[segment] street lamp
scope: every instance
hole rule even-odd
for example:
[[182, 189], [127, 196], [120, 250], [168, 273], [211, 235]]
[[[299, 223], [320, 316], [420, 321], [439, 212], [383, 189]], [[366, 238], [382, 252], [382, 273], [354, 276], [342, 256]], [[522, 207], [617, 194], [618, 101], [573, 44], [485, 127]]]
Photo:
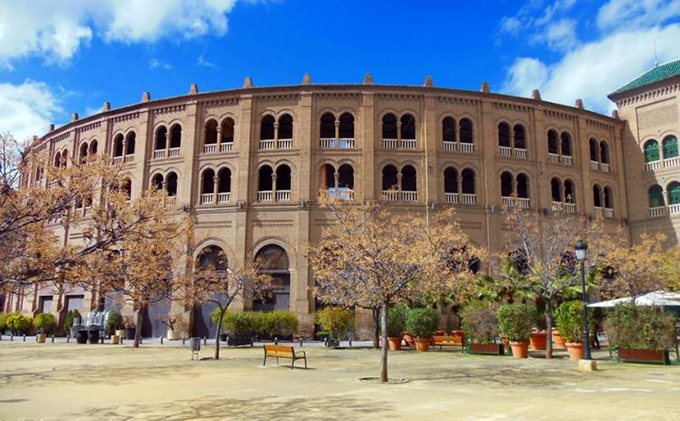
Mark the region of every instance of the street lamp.
[[588, 302], [587, 297], [585, 277], [585, 261], [587, 258], [587, 245], [584, 241], [580, 240], [575, 244], [575, 249], [577, 258], [580, 263], [582, 286], [583, 316], [583, 331], [584, 353], [584, 360], [591, 360], [590, 344], [589, 339], [588, 315], [587, 306]]

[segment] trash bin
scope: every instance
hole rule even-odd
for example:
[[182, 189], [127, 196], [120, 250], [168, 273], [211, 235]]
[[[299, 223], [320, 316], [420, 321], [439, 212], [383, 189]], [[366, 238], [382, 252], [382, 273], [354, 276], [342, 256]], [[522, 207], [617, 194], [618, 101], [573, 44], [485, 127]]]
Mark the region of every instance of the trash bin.
[[192, 337], [190, 341], [190, 345], [192, 353], [193, 352], [199, 352], [201, 349], [201, 340], [203, 340], [199, 337]]
[[87, 333], [88, 342], [91, 344], [97, 344], [99, 341], [99, 337], [100, 337], [98, 329], [90, 329]]
[[88, 339], [88, 331], [83, 329], [84, 330], [78, 330], [76, 333], [76, 340], [78, 344], [86, 344]]

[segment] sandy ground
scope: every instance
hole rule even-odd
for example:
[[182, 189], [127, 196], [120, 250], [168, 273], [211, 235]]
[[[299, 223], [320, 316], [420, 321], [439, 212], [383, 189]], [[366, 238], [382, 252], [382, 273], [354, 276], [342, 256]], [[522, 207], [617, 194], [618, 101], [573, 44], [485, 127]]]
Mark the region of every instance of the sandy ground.
[[[367, 349], [331, 350], [307, 347], [310, 369], [291, 370], [272, 361], [262, 368], [262, 349], [223, 349], [223, 359], [192, 361], [187, 348], [151, 346], [135, 349], [127, 346], [23, 343], [2, 341], [0, 345], [0, 419], [5, 420], [198, 420], [236, 419], [261, 420], [353, 420], [410, 419], [414, 418], [472, 420], [639, 420], [680, 420], [680, 367], [621, 364], [599, 360], [600, 372], [580, 373], [576, 364], [560, 357], [551, 361], [535, 358], [516, 360], [509, 357], [471, 356], [449, 351], [418, 354], [413, 351], [390, 352], [390, 377], [410, 379], [408, 383], [383, 385], [358, 381], [358, 377], [378, 375], [379, 352]], [[209, 346], [201, 355], [205, 358], [212, 354]]]

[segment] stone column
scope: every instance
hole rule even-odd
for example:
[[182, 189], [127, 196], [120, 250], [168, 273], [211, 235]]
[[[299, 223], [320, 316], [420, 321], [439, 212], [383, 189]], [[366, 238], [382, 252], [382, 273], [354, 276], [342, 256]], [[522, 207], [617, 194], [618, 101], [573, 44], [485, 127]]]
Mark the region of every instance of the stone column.
[[355, 190], [361, 190], [364, 197], [356, 197], [357, 201], [366, 200], [372, 200], [376, 198], [375, 150], [375, 143], [377, 134], [375, 128], [376, 124], [375, 105], [375, 94], [370, 92], [364, 92], [361, 99], [360, 120], [362, 126], [361, 135], [361, 144], [360, 146], [357, 138], [355, 146], [363, 149], [364, 153], [360, 159], [363, 163], [363, 173], [359, 173], [359, 177], [355, 182]]
[[216, 174], [213, 178], [214, 185], [213, 198], [213, 203], [216, 204], [217, 204], [218, 192], [219, 182], [219, 178]]
[[401, 143], [402, 139], [401, 134], [401, 127], [402, 125], [401, 120], [397, 120], [397, 124], [396, 122], [397, 128], [397, 148], [400, 149], [402, 148], [402, 144]]
[[217, 130], [217, 151], [215, 151], [219, 153], [221, 151], [222, 137], [222, 129], [221, 125], [218, 125]]
[[279, 126], [278, 122], [275, 122], [274, 125], [274, 148], [276, 149], [280, 148], [278, 147], [279, 133]]

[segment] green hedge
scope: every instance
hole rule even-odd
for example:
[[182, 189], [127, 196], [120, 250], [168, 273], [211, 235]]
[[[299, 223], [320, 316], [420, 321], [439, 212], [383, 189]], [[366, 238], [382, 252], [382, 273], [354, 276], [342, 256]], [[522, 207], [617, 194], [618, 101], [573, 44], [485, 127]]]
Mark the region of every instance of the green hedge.
[[33, 325], [38, 333], [49, 334], [56, 327], [57, 323], [55, 316], [49, 313], [39, 313], [33, 321]]
[[25, 334], [29, 330], [32, 325], [32, 318], [28, 316], [25, 316], [18, 313], [11, 313], [7, 318], [7, 325], [10, 329], [16, 333], [24, 332]]
[[478, 343], [492, 343], [494, 339], [498, 336], [499, 330], [497, 314], [497, 310], [493, 304], [483, 301], [473, 301], [465, 307], [461, 313], [462, 321], [462, 327], [467, 337]]
[[345, 309], [337, 307], [327, 307], [317, 312], [316, 317], [317, 323], [321, 326], [323, 330], [330, 332], [331, 339], [340, 340], [344, 339], [348, 332], [354, 326], [354, 317], [352, 313]]
[[646, 349], [661, 350], [675, 348], [675, 322], [672, 315], [664, 314], [657, 308], [650, 306], [636, 306], [632, 304], [622, 304], [609, 310], [605, 323], [605, 327], [610, 345], [620, 348], [635, 349]]
[[[299, 322], [297, 318], [293, 313], [286, 311], [260, 312], [231, 312], [227, 311], [223, 318], [222, 326], [226, 333], [237, 335], [268, 335], [272, 337], [294, 335], [298, 330]], [[213, 322], [217, 324], [219, 316], [219, 309], [216, 309], [211, 315]]]
[[500, 331], [504, 334], [507, 339], [512, 342], [519, 342], [524, 343], [528, 342], [532, 331], [535, 326], [537, 318], [537, 312], [534, 306], [526, 304], [510, 304], [501, 306], [497, 313]]

